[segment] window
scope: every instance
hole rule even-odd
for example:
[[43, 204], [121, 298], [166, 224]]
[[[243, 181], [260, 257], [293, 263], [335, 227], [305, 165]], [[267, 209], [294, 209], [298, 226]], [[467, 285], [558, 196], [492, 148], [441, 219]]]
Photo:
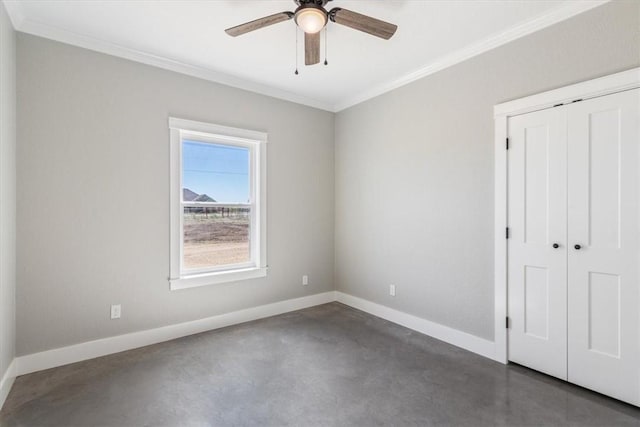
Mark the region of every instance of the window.
[[266, 276], [266, 150], [267, 134], [174, 118], [170, 118], [171, 196], [171, 275], [170, 280], [171, 290], [241, 280]]

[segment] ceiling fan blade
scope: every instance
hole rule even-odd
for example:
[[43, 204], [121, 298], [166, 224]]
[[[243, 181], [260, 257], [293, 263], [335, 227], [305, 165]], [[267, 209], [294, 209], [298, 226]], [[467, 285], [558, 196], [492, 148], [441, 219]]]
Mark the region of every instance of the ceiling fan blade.
[[387, 22], [345, 9], [339, 8], [334, 8], [328, 13], [332, 21], [369, 34], [388, 40], [394, 35], [398, 26]]
[[313, 34], [305, 33], [305, 65], [312, 65], [316, 64], [320, 62], [320, 32]]
[[226, 29], [225, 32], [230, 36], [234, 37], [256, 30], [272, 25], [292, 19], [294, 15], [292, 12], [283, 12], [257, 19], [243, 24]]

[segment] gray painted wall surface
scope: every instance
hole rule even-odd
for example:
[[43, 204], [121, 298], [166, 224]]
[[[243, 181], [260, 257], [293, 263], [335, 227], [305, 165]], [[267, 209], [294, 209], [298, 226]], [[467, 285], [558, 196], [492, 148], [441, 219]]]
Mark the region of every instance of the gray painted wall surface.
[[[627, 69], [640, 65], [640, 2], [627, 1], [608, 4], [474, 58], [337, 114], [335, 136], [336, 202], [335, 279], [338, 290], [489, 339], [493, 339], [493, 106], [499, 103]], [[388, 285], [397, 285], [397, 297], [389, 297]]]
[[[24, 34], [18, 34], [18, 236], [17, 355], [22, 355], [101, 338], [197, 319], [282, 300], [333, 290], [334, 189], [333, 114]], [[167, 120], [170, 116], [268, 132], [268, 260], [270, 268], [268, 278], [178, 291], [169, 291], [169, 137]], [[109, 305], [122, 303], [122, 319], [109, 320]], [[309, 274], [310, 286], [301, 286], [301, 275]]]
[[16, 55], [16, 43], [14, 30], [6, 12], [4, 4], [0, 3], [0, 379], [4, 375], [15, 354], [15, 301], [16, 279], [16, 133], [16, 83], [15, 79]]
[[[337, 289], [492, 340], [493, 282], [493, 130], [492, 109], [494, 104], [640, 65], [639, 3], [616, 1], [337, 114], [328, 113], [31, 36], [18, 35], [18, 236], [17, 355], [22, 355], [99, 338], [192, 320], [271, 302], [322, 292]], [[168, 289], [168, 115], [269, 132], [268, 213], [269, 278], [173, 292]], [[123, 319], [109, 321], [109, 304], [123, 304]], [[310, 287], [300, 286], [300, 275], [310, 274]], [[398, 296], [388, 297], [389, 283], [397, 284]]]

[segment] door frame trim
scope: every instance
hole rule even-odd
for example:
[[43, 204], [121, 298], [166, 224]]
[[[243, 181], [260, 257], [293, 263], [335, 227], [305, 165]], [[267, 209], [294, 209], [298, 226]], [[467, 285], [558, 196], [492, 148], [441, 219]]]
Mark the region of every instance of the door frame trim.
[[494, 328], [495, 360], [505, 364], [508, 363], [508, 353], [507, 330], [505, 326], [505, 320], [508, 314], [507, 261], [508, 252], [507, 241], [505, 237], [505, 230], [508, 225], [508, 203], [507, 194], [508, 159], [506, 147], [506, 139], [508, 135], [508, 119], [514, 116], [573, 102], [577, 100], [583, 100], [611, 94], [640, 87], [640, 67], [590, 80], [502, 103], [494, 106], [494, 204]]

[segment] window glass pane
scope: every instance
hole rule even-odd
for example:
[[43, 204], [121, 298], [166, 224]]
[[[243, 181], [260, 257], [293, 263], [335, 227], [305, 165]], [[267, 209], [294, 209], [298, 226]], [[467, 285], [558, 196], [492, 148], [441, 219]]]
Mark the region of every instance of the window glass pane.
[[192, 201], [231, 203], [250, 203], [250, 181], [249, 172], [250, 160], [248, 148], [183, 140], [182, 154], [183, 158], [182, 172], [183, 192], [183, 201], [187, 202]]
[[183, 256], [183, 268], [190, 269], [216, 267], [231, 264], [247, 263], [251, 261], [250, 248], [250, 208], [194, 207], [184, 207], [183, 215], [184, 233]]

